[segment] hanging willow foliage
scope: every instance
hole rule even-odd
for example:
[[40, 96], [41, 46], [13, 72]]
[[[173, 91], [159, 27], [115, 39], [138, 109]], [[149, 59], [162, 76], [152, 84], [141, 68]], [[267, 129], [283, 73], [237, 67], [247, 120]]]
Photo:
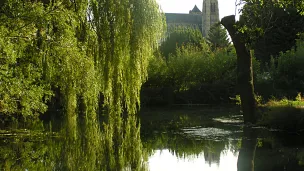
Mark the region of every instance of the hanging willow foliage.
[[[0, 115], [13, 115], [17, 113], [24, 117], [36, 113], [40, 114], [46, 111], [48, 102], [58, 103], [63, 107], [66, 120], [67, 142], [73, 142], [83, 135], [87, 136], [86, 144], [102, 147], [101, 152], [107, 163], [105, 170], [121, 170], [131, 163], [132, 170], [142, 170], [138, 166], [142, 164], [143, 155], [138, 122], [135, 115], [140, 103], [139, 95], [141, 86], [147, 77], [147, 63], [157, 45], [161, 35], [163, 26], [163, 17], [155, 0], [34, 0], [5, 0], [0, 7]], [[101, 134], [96, 117], [100, 102], [100, 93], [105, 97], [104, 104], [107, 110], [108, 121]], [[72, 154], [68, 153], [66, 159], [70, 165], [65, 166], [73, 170], [74, 162], [69, 160]], [[122, 112], [130, 113], [126, 118], [122, 119]], [[128, 151], [131, 147], [136, 151]]]
[[[93, 28], [96, 34], [97, 40], [97, 54], [95, 58], [95, 65], [101, 77], [101, 92], [105, 98], [105, 105], [108, 109], [108, 123], [105, 127], [105, 138], [103, 144], [106, 150], [106, 154], [117, 156], [116, 159], [106, 156], [108, 162], [113, 166], [123, 166], [123, 158], [129, 152], [125, 149], [119, 147], [126, 146], [123, 141], [130, 136], [129, 123], [120, 116], [124, 111], [132, 115], [127, 117], [133, 118], [140, 103], [140, 90], [142, 83], [147, 79], [147, 70], [148, 58], [153, 55], [153, 51], [161, 37], [163, 29], [163, 16], [160, 12], [158, 5], [154, 0], [93, 0], [90, 5]], [[140, 141], [139, 128], [137, 121], [133, 121], [135, 125], [136, 132], [134, 141]], [[142, 153], [138, 153], [138, 157], [141, 158]], [[139, 170], [139, 168], [133, 168], [133, 170]], [[135, 147], [141, 149], [140, 145]]]
[[[90, 110], [96, 109], [99, 92], [105, 96], [105, 104], [111, 111], [121, 114], [124, 108], [130, 113], [134, 114], [139, 106], [139, 94], [141, 86], [147, 77], [147, 60], [152, 53], [162, 33], [163, 17], [155, 0], [81, 0], [71, 1], [67, 0], [55, 1], [34, 1], [6, 0], [0, 10], [1, 30], [0, 36], [2, 68], [1, 87], [3, 92], [0, 97], [0, 112], [9, 114], [15, 112], [21, 108], [26, 108], [28, 114], [32, 111], [45, 112], [43, 98], [46, 94], [50, 94], [50, 88], [59, 88], [65, 102], [66, 109], [76, 105], [75, 98], [69, 98], [75, 96], [82, 96], [87, 106], [95, 106]], [[24, 105], [18, 105], [21, 96], [11, 93], [19, 91], [8, 90], [14, 79], [26, 81], [27, 79], [33, 81], [29, 84], [38, 86], [36, 93], [40, 93], [38, 101], [42, 102], [39, 108], [31, 106], [26, 107], [29, 102], [23, 100]], [[28, 73], [37, 72], [35, 75], [29, 74], [24, 77], [19, 70], [26, 66]], [[14, 65], [21, 60], [23, 65]], [[8, 66], [15, 70], [8, 71]], [[21, 92], [26, 90], [19, 87]]]
[[98, 67], [100, 73], [102, 73], [102, 92], [106, 98], [105, 102], [111, 110], [121, 113], [123, 109], [122, 107], [125, 106], [128, 112], [134, 114], [139, 103], [139, 95], [141, 86], [147, 77], [147, 60], [152, 54], [161, 35], [163, 26], [163, 18], [158, 6], [154, 0], [95, 0], [91, 2], [91, 8], [93, 16], [92, 20], [97, 37], [98, 42], [98, 54], [96, 64]]

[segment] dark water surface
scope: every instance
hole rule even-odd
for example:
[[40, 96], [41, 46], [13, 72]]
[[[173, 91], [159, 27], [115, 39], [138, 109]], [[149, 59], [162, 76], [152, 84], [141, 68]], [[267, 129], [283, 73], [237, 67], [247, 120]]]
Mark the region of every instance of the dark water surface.
[[23, 129], [11, 129], [1, 130], [0, 139], [0, 170], [119, 170], [184, 171], [194, 171], [198, 170], [213, 171], [304, 171], [304, 140], [303, 135], [277, 130], [272, 130], [260, 127], [243, 127], [242, 118], [235, 109], [202, 109], [184, 108], [179, 110], [165, 109], [144, 109], [140, 115], [140, 140], [136, 135], [136, 131], [139, 126], [128, 121], [125, 128], [129, 133], [123, 136], [122, 142], [115, 146], [115, 141], [111, 142], [106, 140], [107, 135], [93, 130], [97, 127], [81, 128], [76, 132], [77, 138], [65, 137], [65, 129], [57, 129], [51, 132], [47, 129], [31, 131]]

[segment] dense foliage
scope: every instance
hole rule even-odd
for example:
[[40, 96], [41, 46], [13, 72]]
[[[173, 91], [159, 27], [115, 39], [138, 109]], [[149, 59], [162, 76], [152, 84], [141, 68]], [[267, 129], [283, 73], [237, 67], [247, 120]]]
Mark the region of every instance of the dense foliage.
[[304, 46], [303, 41], [299, 40], [298, 39], [296, 49], [294, 48], [286, 53], [282, 53], [276, 58], [271, 58], [270, 67], [264, 72], [259, 73], [256, 81], [257, 83], [256, 85], [258, 89], [258, 93], [264, 96], [266, 99], [272, 96], [280, 98], [286, 97], [291, 98], [295, 97], [299, 92], [302, 93], [304, 92], [304, 71], [303, 67], [304, 63]]
[[225, 27], [224, 29], [220, 23], [216, 23], [218, 24], [213, 25], [210, 29], [208, 36], [208, 40], [211, 44], [212, 49], [215, 50], [219, 48], [224, 48], [229, 47], [230, 44], [228, 36]]
[[[234, 97], [238, 94], [238, 90], [236, 86], [236, 56], [234, 51], [227, 53], [226, 49], [213, 52], [210, 50], [209, 46], [205, 44], [205, 51], [192, 46], [183, 46], [176, 49], [176, 55], [169, 55], [169, 62], [165, 62], [162, 58], [151, 58], [148, 69], [149, 73], [149, 78], [143, 87], [143, 103], [152, 105], [161, 104], [180, 103], [184, 104], [199, 103], [216, 103], [229, 102], [230, 97]], [[262, 69], [259, 61], [253, 58], [254, 78], [255, 91], [260, 97], [260, 102], [264, 102], [273, 97], [280, 98], [286, 97], [293, 98], [299, 93], [304, 92], [303, 58], [304, 56], [303, 50], [304, 46], [302, 41], [298, 39], [297, 48], [280, 54], [277, 58], [271, 58], [270, 67]]]
[[169, 60], [167, 63], [160, 58], [151, 58], [149, 66], [149, 78], [143, 87], [143, 103], [180, 103], [184, 104], [195, 103], [214, 103], [229, 102], [229, 96], [234, 95], [235, 90], [235, 81], [236, 57], [234, 52], [227, 52], [226, 49], [219, 50], [214, 52], [210, 50], [210, 47], [206, 44], [201, 44], [201, 48], [189, 45], [182, 46], [176, 49], [176, 53], [169, 56]]
[[303, 3], [300, 1], [293, 1], [289, 0], [281, 1], [268, 1], [246, 0], [240, 0], [247, 2], [242, 9], [242, 13], [239, 24], [240, 31], [244, 33], [244, 40], [249, 44], [251, 48], [255, 50], [256, 58], [261, 61], [264, 65], [268, 63], [269, 64], [271, 56], [277, 57], [281, 52], [285, 52], [289, 50], [296, 45], [296, 40], [298, 37], [299, 33], [303, 32], [304, 24], [303, 7]]
[[160, 47], [160, 51], [163, 56], [164, 56], [167, 60], [170, 54], [175, 54], [177, 48], [187, 44], [192, 44], [192, 45], [197, 47], [201, 47], [201, 43], [204, 43], [205, 41], [202, 35], [202, 34], [198, 28], [187, 27], [183, 26], [178, 26], [180, 27], [175, 27], [168, 31], [166, 36], [163, 42], [161, 42]]
[[[143, 103], [147, 105], [181, 104], [200, 104], [204, 103], [211, 104], [230, 103], [239, 92], [236, 86], [236, 55], [233, 48], [223, 49], [212, 52], [211, 47], [205, 43], [201, 43], [201, 47], [186, 45], [177, 48], [175, 53], [170, 55], [167, 62], [158, 54], [156, 58], [151, 58], [148, 69], [149, 73], [149, 80], [144, 84], [142, 93]], [[259, 98], [259, 103], [265, 102], [271, 97], [281, 98], [285, 97], [294, 98], [299, 92], [303, 92], [303, 55], [303, 42], [300, 38], [295, 46], [292, 50], [282, 53], [276, 58], [271, 59], [269, 67], [261, 67], [261, 62], [253, 58], [254, 78], [255, 92]], [[251, 55], [256, 56], [255, 51], [251, 50]]]
[[36, 2], [12, 0], [6, 0], [0, 10], [1, 30], [0, 35], [1, 75], [0, 114], [5, 115], [12, 115], [25, 117], [43, 113], [47, 110], [47, 104], [52, 96], [57, 96], [51, 100], [61, 103], [67, 113], [73, 113], [80, 103], [84, 104], [86, 113], [95, 112], [101, 94], [105, 97], [104, 104], [117, 113], [123, 112], [121, 106], [125, 106], [129, 113], [135, 113], [139, 99], [139, 92], [142, 82], [146, 80], [147, 60], [152, 54], [153, 50], [156, 46], [162, 32], [162, 15], [159, 10], [157, 3], [149, 0], [119, 1], [98, 0], [92, 1], [81, 0], [77, 1]]

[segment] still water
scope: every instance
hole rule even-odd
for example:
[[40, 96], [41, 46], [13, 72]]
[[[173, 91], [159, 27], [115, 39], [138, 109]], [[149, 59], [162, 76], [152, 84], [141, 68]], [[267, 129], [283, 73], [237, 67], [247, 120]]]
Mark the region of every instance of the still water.
[[169, 149], [164, 149], [160, 150], [156, 150], [154, 154], [153, 155], [149, 157], [149, 167], [151, 171], [169, 171], [167, 170], [183, 171], [187, 170], [196, 171], [206, 170], [213, 171], [227, 171], [228, 167], [230, 169], [228, 170], [236, 171], [237, 169], [237, 157], [238, 153], [234, 153], [230, 151], [223, 152], [220, 154], [220, 158], [218, 162], [208, 162], [208, 157], [205, 158], [205, 156], [203, 152], [197, 155], [190, 155], [186, 157], [179, 157], [171, 153]]
[[[170, 110], [144, 110], [140, 116], [141, 125], [133, 118], [125, 120], [120, 133], [113, 126], [106, 129], [86, 120], [79, 119], [80, 126], [76, 128], [64, 125], [50, 132], [50, 124], [39, 129], [32, 130], [7, 128], [1, 131], [0, 140], [0, 170], [113, 170], [117, 171], [122, 170], [179, 171], [194, 171], [198, 170], [211, 171], [248, 171], [252, 170], [259, 171], [304, 171], [304, 139], [302, 135], [259, 127], [248, 128], [243, 126], [241, 117], [236, 111], [225, 109], [218, 110], [192, 109]], [[69, 135], [74, 131], [73, 137]]]
[[[183, 152], [183, 151], [177, 153], [179, 147], [175, 147], [176, 150], [164, 147], [156, 150], [154, 152], [149, 158], [148, 162], [149, 164], [149, 169], [152, 171], [162, 171], [173, 170], [180, 171], [187, 170], [196, 171], [200, 170], [217, 171], [226, 171], [228, 167], [232, 171], [236, 171], [237, 169], [238, 150], [236, 150], [234, 146], [237, 144], [237, 140], [234, 139], [218, 140], [218, 137], [210, 137], [209, 132], [212, 131], [218, 131], [219, 134], [227, 134], [228, 131], [218, 129], [202, 128], [183, 129], [184, 133], [185, 134], [180, 136], [187, 136], [191, 139], [195, 139], [195, 137], [189, 137], [189, 135], [196, 136], [201, 136], [201, 140], [196, 140], [198, 144], [193, 144], [188, 147], [190, 150], [192, 145], [198, 149], [192, 153]], [[182, 144], [182, 141], [176, 142], [177, 143], [181, 142], [181, 146], [186, 144]], [[207, 140], [207, 135], [208, 137], [209, 140]]]
[[[243, 126], [242, 118], [237, 111], [227, 109], [199, 110], [188, 109], [188, 110], [170, 111], [156, 112], [145, 112], [146, 116], [142, 120], [142, 124], [148, 125], [154, 129], [146, 131], [147, 127], [143, 127], [144, 132], [150, 132], [142, 135], [144, 142], [149, 142], [153, 150], [148, 160], [148, 166], [151, 171], [184, 170], [225, 171], [249, 171], [253, 170], [258, 171], [297, 171], [304, 170], [304, 140], [303, 135], [277, 130], [260, 127], [256, 127], [248, 128]], [[169, 117], [163, 117], [170, 112]]]

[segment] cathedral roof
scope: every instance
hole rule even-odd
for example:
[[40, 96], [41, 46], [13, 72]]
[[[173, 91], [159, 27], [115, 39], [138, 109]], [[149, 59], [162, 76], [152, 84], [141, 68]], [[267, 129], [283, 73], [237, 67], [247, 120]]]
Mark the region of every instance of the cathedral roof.
[[173, 13], [165, 13], [166, 18], [166, 22], [169, 23], [173, 23], [180, 24], [184, 23], [185, 24], [194, 24], [201, 25], [202, 23], [202, 17], [201, 15], [193, 14], [189, 14]]
[[189, 12], [194, 13], [201, 13], [201, 12], [197, 6], [195, 4], [194, 8]]

